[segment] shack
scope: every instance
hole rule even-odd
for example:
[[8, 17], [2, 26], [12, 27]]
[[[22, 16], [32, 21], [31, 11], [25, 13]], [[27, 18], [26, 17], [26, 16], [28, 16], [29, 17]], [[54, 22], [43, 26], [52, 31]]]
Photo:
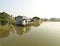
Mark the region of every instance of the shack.
[[27, 17], [25, 16], [18, 16], [16, 17], [15, 18], [16, 22], [14, 23], [17, 25], [24, 25], [28, 24]]

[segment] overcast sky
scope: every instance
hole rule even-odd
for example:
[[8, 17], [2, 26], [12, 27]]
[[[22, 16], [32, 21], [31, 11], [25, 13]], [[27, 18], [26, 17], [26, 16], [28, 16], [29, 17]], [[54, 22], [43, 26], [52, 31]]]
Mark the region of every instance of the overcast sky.
[[23, 15], [28, 17], [32, 17], [37, 16], [43, 18], [49, 18], [54, 17], [58, 18], [56, 17], [60, 18], [60, 0], [0, 0], [0, 12], [6, 12], [13, 15], [14, 16]]

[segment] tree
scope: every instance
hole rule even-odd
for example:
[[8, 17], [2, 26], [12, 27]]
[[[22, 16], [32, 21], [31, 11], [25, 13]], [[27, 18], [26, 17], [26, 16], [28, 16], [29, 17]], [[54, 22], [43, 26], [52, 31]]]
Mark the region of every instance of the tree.
[[9, 16], [10, 15], [4, 12], [3, 12], [1, 13], [0, 14], [0, 22], [3, 26], [4, 25], [7, 23], [8, 23]]
[[38, 17], [33, 17], [32, 20], [36, 20], [36, 21], [41, 19]]

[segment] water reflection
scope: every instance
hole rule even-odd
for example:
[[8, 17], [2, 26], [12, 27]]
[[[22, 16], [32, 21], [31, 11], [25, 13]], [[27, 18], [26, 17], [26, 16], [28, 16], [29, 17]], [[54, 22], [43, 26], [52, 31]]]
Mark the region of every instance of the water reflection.
[[31, 30], [31, 26], [37, 27], [40, 26], [41, 23], [37, 21], [34, 21], [33, 24], [25, 26], [15, 26], [16, 33], [19, 35], [23, 35], [25, 33], [29, 32]]
[[34, 27], [36, 27], [40, 26], [41, 23], [37, 21], [34, 21], [33, 24]]
[[[40, 26], [40, 23], [36, 21], [34, 21], [33, 24], [25, 26], [16, 26], [12, 28], [8, 26], [4, 26], [0, 27], [0, 38], [4, 38], [9, 36], [10, 32], [14, 32], [13, 31], [15, 32], [15, 31], [16, 30], [16, 33], [16, 34], [21, 35], [22, 35], [29, 32], [30, 30], [31, 32], [31, 26], [37, 27]], [[15, 29], [15, 30], [12, 30], [14, 29]]]
[[[20, 26], [18, 27], [18, 26], [14, 27], [15, 30], [14, 31], [17, 31], [13, 33], [10, 29], [9, 30], [8, 29], [5, 29], [4, 30], [0, 27], [0, 37], [3, 37], [4, 38], [4, 37], [7, 37], [7, 39], [0, 39], [0, 44], [1, 44], [1, 46], [60, 46], [60, 22], [56, 22], [54, 23], [54, 22], [45, 22], [45, 23], [43, 23], [42, 25], [39, 26], [39, 24], [38, 23], [35, 23], [31, 25], [27, 25], [27, 26]], [[35, 27], [38, 27], [38, 28], [35, 28]], [[9, 32], [12, 32], [12, 33], [9, 33]], [[33, 26], [35, 26], [34, 28]], [[28, 32], [30, 32], [28, 33]], [[11, 34], [9, 35], [9, 34]], [[32, 27], [31, 27], [32, 26]], [[58, 29], [58, 30], [57, 29]], [[26, 35], [25, 35], [26, 34]], [[8, 36], [9, 36], [9, 37]]]
[[30, 27], [28, 26], [16, 26], [15, 29], [17, 34], [22, 35], [25, 33], [29, 32], [30, 31]]
[[1, 31], [0, 32], [0, 38], [8, 37], [9, 35], [9, 31], [3, 30]]
[[[10, 33], [10, 32], [14, 29], [8, 26], [0, 26], [0, 38], [3, 38], [8, 37]], [[8, 27], [8, 28], [7, 29], [7, 27]]]
[[[6, 26], [1, 28], [0, 26], [0, 38], [3, 38], [1, 39], [0, 40], [0, 44], [3, 46], [34, 46], [38, 43], [34, 41], [36, 41], [35, 36], [38, 37], [36, 35], [37, 31], [36, 34], [33, 30], [32, 32], [32, 26], [37, 27], [40, 25], [38, 22], [34, 22], [33, 24], [24, 26], [13, 26], [15, 27], [12, 26], [11, 28], [7, 26], [6, 28]], [[34, 27], [33, 29], [35, 30]], [[3, 39], [6, 38], [8, 39]], [[13, 28], [12, 29], [12, 27], [13, 27]], [[28, 34], [28, 32], [29, 32], [29, 33]], [[35, 34], [34, 35], [34, 33], [35, 33]], [[39, 32], [39, 34], [40, 34], [40, 33]], [[25, 35], [26, 34], [28, 35]], [[9, 37], [8, 38], [8, 36], [9, 36]], [[21, 37], [22, 36], [24, 37]], [[39, 43], [40, 43], [40, 42], [39, 41]], [[37, 44], [37, 46], [38, 46], [38, 45]]]

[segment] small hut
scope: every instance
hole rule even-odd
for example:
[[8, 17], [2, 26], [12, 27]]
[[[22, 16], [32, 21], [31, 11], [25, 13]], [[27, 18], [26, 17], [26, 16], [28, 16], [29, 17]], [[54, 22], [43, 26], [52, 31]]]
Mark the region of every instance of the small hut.
[[27, 23], [27, 17], [25, 16], [18, 16], [16, 17], [15, 18], [16, 22], [14, 23], [17, 25], [26, 25]]

